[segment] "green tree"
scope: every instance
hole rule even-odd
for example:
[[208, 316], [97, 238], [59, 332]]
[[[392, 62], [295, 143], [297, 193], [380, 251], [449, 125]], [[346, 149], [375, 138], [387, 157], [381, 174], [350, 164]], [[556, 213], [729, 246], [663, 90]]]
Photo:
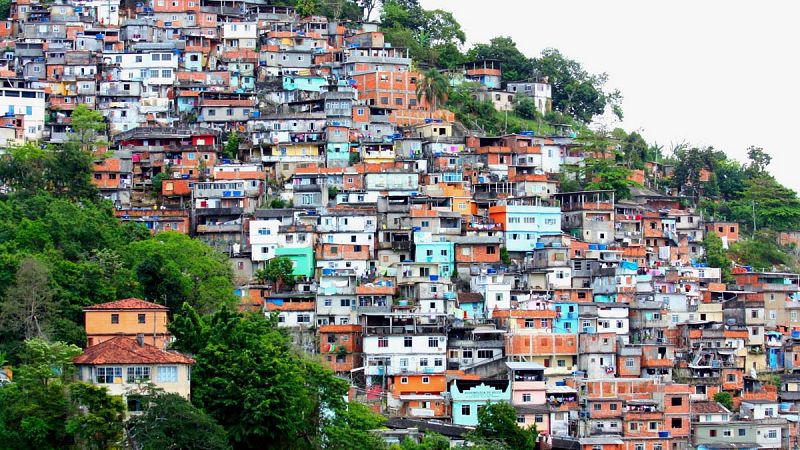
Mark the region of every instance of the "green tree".
[[211, 417], [178, 394], [155, 391], [150, 391], [141, 399], [144, 410], [142, 414], [131, 418], [127, 423], [128, 434], [135, 448], [144, 450], [178, 449], [195, 450], [225, 450], [230, 448], [225, 430]]
[[390, 0], [384, 2], [381, 12], [381, 28], [385, 35], [386, 40], [395, 46], [408, 48], [411, 58], [433, 66], [444, 67], [456, 64], [462, 59], [458, 47], [465, 42], [466, 36], [461, 27], [450, 12], [442, 10], [425, 10], [416, 2]]
[[152, 180], [151, 189], [151, 195], [157, 198], [161, 196], [162, 192], [163, 181], [170, 178], [168, 174], [164, 172], [161, 172], [152, 177], [151, 182]]
[[240, 143], [240, 139], [238, 134], [235, 130], [230, 132], [224, 150], [224, 156], [229, 159], [234, 159], [238, 158], [238, 155]]
[[502, 77], [503, 81], [520, 81], [527, 80], [535, 76], [535, 70], [533, 61], [522, 53], [517, 47], [515, 42], [509, 37], [495, 37], [487, 44], [476, 44], [467, 52], [466, 59], [475, 61], [487, 59], [496, 60], [500, 62], [502, 70]]
[[701, 180], [702, 171], [712, 169], [712, 164], [713, 147], [707, 147], [702, 149], [694, 147], [690, 148], [678, 147], [674, 153], [678, 163], [675, 168], [671, 181], [672, 187], [678, 190], [679, 194], [686, 195], [695, 198], [699, 198], [703, 191]]
[[199, 241], [182, 234], [173, 232], [165, 232], [143, 241], [134, 242], [126, 247], [126, 257], [140, 288], [138, 293], [147, 299], [164, 304], [174, 310], [185, 301], [202, 312], [211, 312], [222, 306], [235, 304], [237, 300], [233, 294], [232, 269], [225, 255]]
[[413, 439], [407, 438], [401, 442], [400, 447], [401, 450], [447, 450], [451, 448], [449, 439], [442, 435], [435, 433], [426, 433], [422, 440], [419, 442], [414, 441]]
[[721, 277], [723, 282], [728, 283], [733, 283], [734, 281], [731, 272], [731, 262], [723, 248], [722, 240], [713, 232], [709, 232], [705, 234], [703, 241], [704, 257], [706, 264], [710, 267], [717, 267], [721, 269]]
[[299, 17], [303, 18], [312, 16], [316, 14], [320, 7], [318, 0], [297, 0], [294, 6], [296, 12]]
[[425, 101], [429, 104], [430, 112], [430, 117], [433, 117], [433, 113], [438, 109], [438, 105], [447, 101], [449, 90], [449, 85], [446, 78], [437, 70], [430, 68], [416, 84], [416, 97], [420, 102]]
[[292, 284], [294, 280], [294, 263], [287, 257], [276, 257], [268, 261], [266, 267], [256, 272], [255, 277], [262, 284], [268, 281], [274, 284], [276, 291], [280, 291], [285, 284]]
[[10, 18], [10, 12], [11, 0], [0, 0], [0, 20], [6, 20]]
[[16, 274], [15, 283], [7, 291], [0, 306], [0, 327], [13, 334], [17, 334], [27, 340], [36, 337], [43, 337], [49, 329], [49, 323], [56, 310], [56, 306], [54, 302], [54, 291], [51, 286], [51, 276], [49, 268], [41, 261], [34, 257], [28, 256], [22, 260]]
[[324, 448], [332, 450], [367, 449], [379, 449], [385, 446], [382, 438], [369, 431], [382, 428], [386, 418], [374, 412], [364, 405], [356, 402], [349, 402], [344, 410], [339, 411], [334, 419], [327, 424], [325, 431], [325, 443]]
[[748, 158], [750, 162], [747, 168], [748, 174], [752, 177], [760, 176], [765, 173], [767, 167], [771, 162], [772, 159], [770, 155], [765, 152], [761, 147], [750, 146], [747, 150]]
[[534, 100], [529, 97], [525, 96], [520, 96], [518, 95], [515, 100], [514, 105], [514, 112], [519, 116], [525, 119], [533, 120], [537, 119], [539, 115]]
[[505, 265], [510, 265], [511, 263], [511, 259], [509, 255], [509, 253], [506, 247], [501, 247], [500, 250], [500, 256], [501, 262]]
[[595, 116], [603, 113], [607, 105], [611, 105], [614, 113], [621, 118], [622, 114], [619, 105], [621, 97], [620, 91], [604, 92], [604, 87], [607, 81], [607, 74], [590, 74], [577, 62], [566, 57], [557, 50], [552, 48], [543, 50], [540, 57], [533, 60], [533, 71], [540, 77], [547, 77], [548, 81], [552, 86], [552, 96], [553, 108], [585, 123], [590, 122]]
[[743, 189], [736, 199], [727, 203], [727, 211], [731, 218], [742, 223], [752, 225], [754, 216], [756, 228], [767, 228], [778, 231], [787, 231], [800, 229], [800, 202], [795, 191], [785, 187], [778, 182], [770, 175], [763, 174], [746, 180]]
[[478, 412], [478, 424], [473, 432], [469, 432], [468, 439], [473, 442], [482, 443], [499, 441], [511, 449], [531, 449], [535, 447], [538, 434], [535, 427], [527, 429], [520, 427], [517, 423], [517, 413], [513, 406], [506, 402], [489, 403]]
[[97, 143], [99, 138], [105, 133], [107, 126], [101, 113], [88, 107], [83, 102], [75, 107], [70, 117], [73, 137], [84, 149], [90, 148], [93, 144]]
[[773, 271], [777, 266], [781, 270], [796, 270], [796, 268], [791, 266], [793, 263], [791, 256], [782, 248], [777, 243], [777, 237], [775, 232], [767, 229], [762, 229], [757, 232], [753, 238], [749, 239], [741, 239], [730, 246], [730, 254], [735, 262], [741, 265], [751, 266], [757, 271]]
[[46, 151], [36, 144], [30, 142], [20, 146], [12, 146], [6, 149], [0, 157], [0, 182], [14, 192], [29, 194], [44, 188], [46, 168]]
[[[230, 441], [234, 448], [257, 448], [268, 442], [275, 448], [295, 449], [315, 447], [324, 441], [321, 435], [331, 417], [344, 414], [347, 383], [335, 377], [332, 372], [298, 353], [293, 347], [288, 337], [277, 325], [277, 316], [266, 317], [262, 314], [234, 312], [226, 308], [202, 319], [206, 324], [208, 332], [202, 336], [204, 342], [192, 343], [201, 349], [196, 353], [192, 376], [192, 401], [213, 417], [226, 429]], [[174, 329], [178, 344], [187, 339], [199, 339], [195, 333], [184, 334], [185, 329]]]
[[574, 168], [578, 180], [580, 180], [583, 189], [590, 190], [614, 190], [617, 199], [621, 199], [630, 198], [630, 188], [639, 184], [629, 179], [631, 172], [628, 168], [618, 165], [611, 160], [603, 158], [588, 158], [584, 160], [584, 166]]
[[81, 449], [102, 450], [120, 447], [123, 435], [123, 422], [125, 414], [125, 405], [120, 397], [108, 395], [106, 388], [78, 382], [69, 385], [69, 397], [76, 408], [74, 414], [66, 421], [66, 431], [76, 436], [76, 445]]
[[733, 410], [733, 400], [732, 395], [728, 392], [718, 392], [713, 396], [714, 401], [720, 404], [729, 410]]
[[60, 342], [50, 344], [38, 337], [25, 342], [24, 349], [21, 356], [23, 362], [15, 371], [14, 382], [0, 388], [0, 441], [6, 449], [56, 449], [68, 447], [72, 440], [71, 435], [66, 428], [66, 423], [75, 411], [66, 394], [67, 385], [74, 375], [72, 359], [80, 353], [80, 349]]

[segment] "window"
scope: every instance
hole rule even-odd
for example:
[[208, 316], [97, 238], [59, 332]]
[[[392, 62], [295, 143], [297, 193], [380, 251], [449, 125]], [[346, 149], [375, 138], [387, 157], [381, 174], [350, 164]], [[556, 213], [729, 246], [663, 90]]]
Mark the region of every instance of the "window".
[[150, 380], [150, 367], [140, 366], [133, 367], [127, 367], [127, 383], [141, 382]]
[[716, 437], [717, 435], [717, 430], [713, 429], [709, 430], [709, 436], [712, 437]]
[[404, 339], [404, 346], [405, 348], [409, 348], [412, 347], [412, 337], [408, 336], [405, 336]]
[[384, 348], [388, 347], [388, 338], [386, 337], [379, 337], [378, 340], [378, 347], [380, 348]]
[[422, 377], [422, 384], [429, 384], [430, 380], [429, 377]]
[[119, 324], [119, 314], [111, 314], [111, 323], [114, 324]]
[[772, 429], [767, 431], [767, 438], [770, 439], [777, 439], [777, 431], [776, 429]]
[[420, 358], [420, 362], [419, 365], [423, 367], [427, 367], [428, 365], [428, 359], [426, 358]]
[[99, 367], [95, 370], [96, 378], [96, 383], [101, 384], [113, 384], [116, 378], [122, 378], [122, 367]]
[[601, 405], [599, 403], [595, 403], [593, 406], [593, 410], [596, 411], [600, 411], [601, 409]]
[[650, 431], [657, 431], [658, 427], [658, 423], [653, 421], [652, 421], [648, 423], [648, 427]]
[[638, 422], [629, 422], [629, 430], [632, 431], [637, 431], [638, 429]]
[[127, 399], [127, 410], [131, 412], [138, 412], [143, 411], [142, 404], [142, 397], [138, 395], [128, 395], [126, 401]]
[[297, 317], [297, 322], [298, 324], [305, 323], [310, 323], [311, 319], [309, 314], [299, 314]]
[[625, 365], [626, 368], [633, 368], [634, 366], [634, 359], [632, 358], [626, 358]]
[[738, 431], [738, 436], [742, 437], [745, 436], [746, 436], [746, 429], [742, 428], [739, 428]]
[[429, 337], [428, 340], [428, 346], [429, 348], [433, 348], [438, 347], [438, 343], [439, 341], [437, 337]]
[[351, 299], [341, 299], [340, 302], [340, 306], [343, 307], [350, 307], [351, 305]]
[[434, 366], [437, 367], [442, 367], [443, 365], [443, 360], [440, 358], [435, 358], [434, 361]]
[[557, 366], [560, 367], [566, 367], [566, 361], [562, 359], [558, 359], [560, 360], [557, 360]]
[[408, 384], [408, 377], [401, 377], [401, 381], [400, 379], [401, 384]]
[[145, 324], [146, 322], [146, 315], [144, 314], [138, 314], [138, 323], [141, 324]]
[[486, 253], [490, 255], [495, 254], [496, 252], [496, 247], [494, 246], [487, 246], [486, 249]]
[[143, 57], [141, 55], [137, 55], [136, 57], [135, 55], [135, 62], [138, 63], [144, 62], [143, 61]]
[[527, 403], [531, 402], [532, 399], [532, 395], [528, 393], [526, 393], [522, 395], [522, 401], [525, 403]]
[[770, 417], [774, 416], [774, 409], [772, 408], [765, 408], [765, 416]]
[[727, 377], [727, 382], [732, 383], [736, 382], [736, 374], [732, 374], [728, 373], [726, 379]]
[[158, 369], [157, 382], [177, 382], [177, 366], [159, 366]]
[[645, 444], [635, 444], [634, 450], [645, 450], [644, 445]]
[[732, 431], [730, 429], [726, 429], [725, 431], [724, 429], [722, 435], [725, 437], [731, 437], [732, 435]]
[[675, 429], [676, 428], [682, 428], [682, 419], [680, 418], [672, 418], [671, 421], [671, 428]]
[[471, 406], [469, 405], [462, 405], [461, 408], [461, 412], [462, 416], [470, 416], [471, 414]]

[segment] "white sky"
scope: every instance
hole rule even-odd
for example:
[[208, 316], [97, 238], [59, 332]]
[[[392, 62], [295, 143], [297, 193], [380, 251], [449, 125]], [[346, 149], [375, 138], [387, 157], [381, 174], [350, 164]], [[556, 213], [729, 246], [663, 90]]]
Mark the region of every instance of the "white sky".
[[761, 1], [677, 0], [666, 2], [634, 0], [581, 1], [575, 0], [542, 1], [524, 0], [420, 0], [424, 8], [451, 10], [468, 36], [467, 49], [475, 42], [487, 42], [494, 36], [510, 36], [527, 56], [537, 56], [543, 48], [555, 47], [593, 73], [608, 72], [608, 86], [622, 90], [625, 119], [621, 126], [629, 131], [640, 130], [647, 141], [664, 145], [665, 149], [684, 141], [697, 145], [711, 145], [742, 161], [746, 161], [746, 148], [750, 145], [762, 146], [773, 158], [770, 170], [784, 184], [800, 192], [800, 160], [792, 134], [800, 119], [800, 6], [796, 1]]

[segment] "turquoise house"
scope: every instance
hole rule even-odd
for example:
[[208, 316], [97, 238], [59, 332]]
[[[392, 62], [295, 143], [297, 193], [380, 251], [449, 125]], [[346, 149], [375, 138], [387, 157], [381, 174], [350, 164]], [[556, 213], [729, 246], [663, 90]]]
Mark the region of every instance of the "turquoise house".
[[349, 165], [350, 157], [350, 142], [332, 142], [329, 140], [326, 145], [326, 161], [328, 166], [335, 167], [345, 166]]
[[553, 321], [553, 333], [574, 333], [578, 332], [578, 305], [574, 303], [563, 302], [553, 304], [556, 311], [556, 317]]
[[511, 384], [509, 380], [455, 380], [451, 383], [449, 391], [452, 401], [452, 419], [454, 425], [471, 426], [478, 426], [478, 409], [490, 403], [511, 402]]
[[300, 90], [300, 91], [315, 92], [320, 93], [322, 87], [327, 85], [328, 83], [325, 77], [317, 76], [284, 76], [282, 82], [283, 90], [287, 91]]
[[311, 247], [289, 248], [278, 247], [275, 250], [276, 257], [286, 257], [294, 263], [294, 270], [293, 275], [298, 276], [302, 276], [310, 279], [314, 274], [314, 252]]
[[485, 303], [482, 294], [469, 292], [458, 292], [458, 302], [459, 306], [458, 311], [461, 311], [461, 316], [457, 315], [456, 318], [467, 320], [473, 320], [481, 318], [485, 318], [486, 314], [485, 309]]
[[415, 243], [415, 262], [432, 263], [438, 263], [439, 267], [439, 276], [449, 278], [455, 268], [454, 259], [454, 243], [446, 241], [430, 242], [425, 242]]

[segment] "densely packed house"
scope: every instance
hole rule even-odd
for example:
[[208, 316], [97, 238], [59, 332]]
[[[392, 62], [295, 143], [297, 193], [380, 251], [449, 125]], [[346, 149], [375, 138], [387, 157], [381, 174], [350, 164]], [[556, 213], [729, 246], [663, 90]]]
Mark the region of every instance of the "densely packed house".
[[[242, 308], [274, 314], [301, 347], [352, 383], [352, 397], [391, 417], [396, 427], [439, 431], [456, 439], [477, 422], [477, 411], [490, 402], [507, 401], [517, 409], [519, 424], [538, 428], [544, 446], [590, 450], [774, 449], [796, 447], [800, 398], [800, 290], [797, 273], [758, 273], [737, 267], [734, 283], [722, 283], [720, 269], [702, 265], [704, 233], [714, 232], [727, 244], [738, 240], [739, 224], [706, 220], [682, 198], [645, 187], [633, 188], [630, 199], [617, 199], [613, 191], [559, 192], [562, 167], [580, 165], [586, 153], [570, 129], [548, 136], [533, 131], [491, 137], [455, 121], [452, 113], [416, 94], [423, 77], [405, 49], [392, 47], [374, 23], [340, 23], [321, 17], [298, 17], [292, 9], [262, 0], [39, 1], [13, 0], [10, 19], [0, 25], [5, 48], [0, 65], [0, 138], [7, 144], [29, 140], [58, 143], [68, 138], [72, 111], [80, 104], [101, 112], [108, 124], [108, 144], [95, 159], [94, 181], [122, 220], [142, 223], [155, 233], [169, 231], [192, 235], [230, 256]], [[78, 363], [87, 379], [111, 385], [151, 379], [170, 390], [188, 395], [189, 358], [169, 352], [165, 308], [141, 300], [127, 299], [86, 309], [89, 347]], [[545, 79], [503, 84], [499, 62], [474, 61], [448, 74], [452, 84], [471, 83], [475, 99], [492, 101], [498, 110], [510, 110], [516, 96], [530, 97], [542, 114], [551, 108], [552, 87]], [[257, 274], [278, 257], [293, 263], [293, 282], [272, 283]], [[637, 180], [662, 179], [671, 168], [652, 162]], [[721, 391], [732, 394], [731, 409], [713, 400]]]

